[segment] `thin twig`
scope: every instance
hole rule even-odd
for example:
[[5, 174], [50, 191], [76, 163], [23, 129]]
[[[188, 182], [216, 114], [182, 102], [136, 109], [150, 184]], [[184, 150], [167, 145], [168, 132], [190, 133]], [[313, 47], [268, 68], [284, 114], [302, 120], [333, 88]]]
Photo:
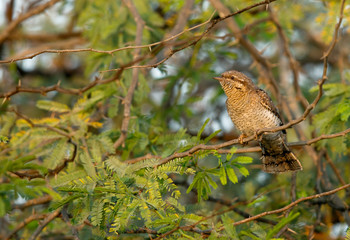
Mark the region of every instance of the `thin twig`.
[[269, 215], [281, 213], [297, 205], [302, 202], [318, 198], [331, 195], [339, 191], [346, 189], [350, 187], [350, 184], [346, 184], [346, 185], [340, 187], [332, 190], [318, 194], [313, 195], [306, 197], [301, 198], [297, 200], [282, 208], [270, 211], [267, 211], [243, 220], [239, 221], [233, 223], [234, 226], [240, 225], [244, 223], [250, 222], [259, 218], [262, 217]]
[[46, 96], [46, 94], [50, 92], [55, 91], [66, 94], [77, 95], [81, 95], [95, 86], [98, 85], [106, 84], [114, 81], [117, 79], [119, 79], [125, 68], [132, 65], [137, 63], [149, 56], [145, 55], [135, 60], [123, 65], [115, 74], [114, 76], [107, 79], [94, 78], [96, 79], [85, 86], [79, 89], [65, 88], [61, 87], [59, 82], [56, 84], [52, 86], [37, 88], [32, 88], [24, 87], [20, 85], [16, 86], [16, 88], [15, 89], [5, 93], [0, 94], [0, 98], [4, 98], [3, 103], [8, 100], [10, 99], [10, 97], [16, 94], [21, 92], [34, 93], [38, 93], [44, 96]]
[[41, 128], [45, 128], [54, 132], [58, 133], [58, 134], [68, 138], [69, 139], [71, 138], [71, 134], [68, 133], [58, 128], [53, 127], [48, 125], [38, 124], [32, 123], [34, 122], [27, 117], [19, 112], [14, 108], [13, 108], [8, 111], [10, 111], [14, 112], [18, 117], [24, 120], [32, 127]]
[[327, 162], [331, 167], [335, 174], [338, 179], [339, 182], [343, 185], [345, 185], [345, 182], [336, 166], [335, 165], [327, 152], [326, 153], [325, 151], [324, 156]]
[[[208, 201], [210, 201], [214, 202], [219, 203], [226, 206], [230, 206], [234, 203], [231, 201], [226, 201], [221, 199], [217, 199], [210, 196], [209, 195]], [[248, 218], [252, 216], [252, 215], [242, 210], [237, 207], [232, 209], [234, 212], [240, 215], [245, 218]], [[279, 222], [270, 219], [264, 218], [260, 218], [256, 220], [259, 222], [265, 223], [271, 225], [277, 225], [278, 223]], [[287, 228], [288, 231], [294, 234], [296, 233], [295, 231], [289, 228]]]
[[287, 37], [272, 8], [272, 6], [269, 10], [270, 16], [272, 21], [275, 25], [276, 27], [282, 43], [284, 53], [288, 59], [290, 67], [292, 71], [293, 75], [293, 84], [296, 94], [297, 97], [305, 109], [309, 104], [305, 97], [303, 95], [300, 88], [299, 83], [299, 65], [297, 61], [294, 58], [289, 48], [289, 42]]
[[4, 60], [0, 60], [0, 64], [8, 63], [12, 63], [18, 61], [27, 59], [31, 59], [39, 55], [46, 53], [54, 53], [58, 54], [63, 53], [71, 53], [88, 52], [103, 53], [111, 55], [117, 52], [131, 49], [135, 49], [148, 48], [166, 43], [174, 39], [175, 39], [185, 33], [193, 30], [203, 26], [207, 24], [211, 21], [211, 18], [206, 21], [200, 24], [194, 26], [190, 28], [186, 29], [181, 32], [166, 39], [161, 41], [149, 44], [136, 46], [129, 46], [111, 50], [100, 50], [92, 48], [70, 49], [65, 49], [61, 50], [57, 49], [49, 49], [33, 53], [26, 56], [25, 57], [8, 59]]
[[32, 215], [26, 218], [16, 226], [16, 228], [9, 233], [4, 239], [4, 240], [8, 240], [10, 239], [19, 231], [31, 222], [37, 220], [45, 219], [47, 215], [48, 214], [32, 214]]
[[56, 3], [60, 1], [61, 0], [52, 0], [48, 2], [47, 2], [44, 4], [40, 5], [37, 7], [32, 9], [25, 13], [20, 15], [14, 20], [4, 29], [2, 31], [0, 35], [0, 44], [5, 40], [18, 25], [27, 19], [44, 11], [48, 8], [52, 6]]
[[[218, 12], [222, 19], [227, 19], [227, 24], [228, 28], [232, 31], [239, 42], [250, 54], [255, 61], [260, 66], [257, 70], [261, 69], [261, 76], [265, 77], [264, 79], [269, 80], [268, 84], [272, 86], [272, 92], [279, 100], [281, 97], [277, 83], [272, 73], [271, 68], [272, 64], [264, 57], [261, 54], [251, 42], [244, 36], [242, 31], [234, 19], [229, 17], [231, 17], [235, 14], [230, 14], [230, 10], [219, 0], [210, 0], [211, 3]], [[265, 4], [267, 5], [273, 1], [269, 1]]]
[[215, 213], [212, 214], [208, 216], [204, 217], [193, 224], [185, 226], [178, 226], [175, 228], [161, 235], [154, 239], [154, 240], [158, 240], [162, 239], [179, 230], [190, 231], [195, 228], [198, 224], [202, 222], [212, 218], [223, 214], [231, 211], [239, 205], [243, 203], [242, 202], [238, 202], [238, 203], [232, 205], [226, 209], [222, 211]]
[[[254, 216], [249, 217], [242, 220], [241, 221], [233, 222], [234, 227], [235, 226], [250, 222], [258, 219], [265, 216], [284, 212], [302, 202], [325, 196], [331, 195], [337, 192], [350, 187], [350, 184], [348, 184], [332, 190], [318, 194], [313, 195], [306, 197], [301, 198], [293, 202], [282, 208], [270, 211], [267, 211]], [[194, 228], [200, 223], [216, 216], [218, 216], [231, 211], [237, 207], [238, 205], [243, 204], [239, 202], [239, 203], [234, 204], [227, 209], [213, 214], [202, 218], [202, 219], [193, 224], [184, 226], [179, 226], [163, 234], [156, 238], [155, 239], [155, 240], [162, 239], [167, 236], [179, 230], [189, 231], [190, 230]], [[220, 231], [224, 230], [226, 226], [222, 226], [219, 230]]]
[[12, 209], [23, 209], [36, 205], [38, 205], [50, 202], [53, 199], [51, 195], [45, 195], [45, 196], [29, 200], [22, 204], [14, 204], [12, 205]]
[[61, 209], [57, 209], [57, 210], [48, 215], [47, 216], [37, 228], [34, 232], [30, 237], [29, 240], [35, 240], [39, 235], [46, 225], [50, 223], [52, 221], [60, 214]]
[[[130, 111], [133, 94], [136, 88], [138, 81], [138, 74], [139, 70], [136, 68], [134, 68], [132, 74], [132, 80], [126, 96], [124, 99], [124, 112], [122, 124], [121, 129], [121, 133], [120, 137], [116, 140], [114, 144], [114, 148], [118, 148], [119, 146], [123, 144], [126, 138], [130, 119]], [[139, 46], [142, 42], [142, 37], [143, 29], [145, 24], [133, 3], [132, 0], [123, 0], [124, 4], [126, 5], [133, 16], [136, 23], [136, 33], [135, 44]], [[138, 59], [140, 54], [140, 48], [134, 49], [134, 61]]]

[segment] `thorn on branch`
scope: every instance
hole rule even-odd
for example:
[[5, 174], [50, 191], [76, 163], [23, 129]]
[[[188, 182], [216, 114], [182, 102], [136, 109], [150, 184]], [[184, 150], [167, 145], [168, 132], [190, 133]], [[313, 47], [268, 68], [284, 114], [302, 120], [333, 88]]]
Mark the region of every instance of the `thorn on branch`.
[[8, 100], [10, 99], [7, 97], [6, 96], [3, 100], [1, 105], [2, 105]]

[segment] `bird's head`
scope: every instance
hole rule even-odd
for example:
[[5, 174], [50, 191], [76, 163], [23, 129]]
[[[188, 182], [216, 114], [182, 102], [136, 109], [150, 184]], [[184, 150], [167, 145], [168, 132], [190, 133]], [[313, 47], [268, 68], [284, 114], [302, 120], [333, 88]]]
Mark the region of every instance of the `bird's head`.
[[250, 90], [254, 88], [254, 84], [253, 84], [252, 80], [242, 73], [237, 71], [232, 70], [222, 73], [220, 77], [214, 77], [214, 79], [218, 80], [220, 83], [227, 96], [230, 96], [231, 94], [238, 95], [236, 94], [241, 94], [249, 92]]

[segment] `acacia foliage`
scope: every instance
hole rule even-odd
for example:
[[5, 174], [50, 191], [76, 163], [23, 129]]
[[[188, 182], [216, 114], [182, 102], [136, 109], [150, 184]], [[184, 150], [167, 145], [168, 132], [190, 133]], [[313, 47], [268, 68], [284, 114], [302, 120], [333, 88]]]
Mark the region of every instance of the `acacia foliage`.
[[[132, 84], [133, 70], [125, 68], [115, 80], [104, 83], [98, 81], [115, 77], [115, 72], [99, 72], [123, 67], [134, 59], [134, 49], [109, 54], [93, 51], [52, 55], [40, 55], [33, 60], [17, 61], [2, 67], [7, 87], [1, 87], [1, 93], [5, 93], [19, 84], [36, 89], [59, 83], [67, 89], [82, 89], [94, 80], [102, 83], [80, 92], [78, 96], [55, 91], [47, 92], [43, 95], [19, 92], [9, 99], [5, 98], [1, 108], [0, 127], [0, 159], [1, 163], [0, 214], [2, 222], [1, 236], [29, 238], [48, 216], [58, 209], [61, 213], [40, 232], [43, 238], [51, 236], [72, 236], [83, 239], [138, 237], [146, 239], [165, 236], [170, 239], [182, 239], [206, 237], [213, 239], [270, 239], [279, 235], [280, 230], [287, 226], [297, 233], [293, 237], [303, 239], [309, 234], [307, 226], [314, 226], [313, 231], [328, 234], [332, 229], [332, 224], [322, 225], [333, 220], [333, 225], [347, 223], [349, 198], [345, 193], [308, 205], [300, 204], [282, 218], [273, 215], [264, 221], [251, 222], [234, 227], [234, 223], [249, 216], [288, 205], [293, 197], [289, 174], [275, 176], [263, 173], [256, 166], [260, 164], [259, 153], [236, 154], [237, 147], [231, 147], [229, 154], [222, 154], [218, 149], [197, 151], [159, 165], [159, 161], [176, 153], [183, 153], [199, 145], [214, 144], [233, 137], [228, 134], [233, 130], [226, 123], [223, 92], [212, 77], [232, 68], [257, 76], [260, 71], [248, 50], [241, 46], [224, 21], [193, 46], [187, 45], [205, 32], [206, 26], [184, 33], [171, 43], [141, 49], [141, 57], [151, 53], [151, 57], [137, 64], [143, 65], [157, 62], [169, 54], [169, 48], [184, 48], [154, 70], [144, 68], [137, 72], [137, 88], [133, 92], [127, 133], [122, 132], [126, 99]], [[281, 0], [270, 4], [288, 40], [289, 47], [300, 65], [300, 86], [303, 96], [311, 103], [318, 91], [315, 81], [322, 76], [322, 63], [319, 59], [324, 49], [332, 40], [332, 33], [339, 15], [340, 1], [330, 1], [324, 4], [305, 1], [296, 2], [291, 5]], [[79, 43], [74, 48], [88, 47], [105, 50], [115, 49], [134, 44], [137, 30], [134, 16], [124, 1], [77, 1], [64, 1], [55, 7], [50, 14], [63, 16], [72, 21], [63, 28], [55, 21], [37, 21], [40, 31], [54, 36], [58, 32], [77, 32]], [[338, 178], [348, 180], [350, 172], [348, 161], [349, 136], [317, 142], [313, 149], [319, 155], [316, 160], [305, 150], [295, 150], [305, 169], [297, 176], [295, 194], [298, 198], [329, 190], [343, 183]], [[339, 132], [349, 128], [350, 107], [349, 62], [344, 56], [344, 52], [333, 53], [344, 62], [330, 59], [329, 78], [324, 86], [324, 95], [309, 119], [303, 123], [303, 133], [308, 137]], [[269, 12], [264, 7], [237, 15], [233, 18], [256, 48], [266, 52], [263, 56], [278, 66], [272, 70], [275, 77], [291, 71], [284, 66], [277, 47], [281, 40], [275, 24], [268, 20]], [[182, 10], [187, 2], [167, 0], [152, 1], [132, 0], [145, 25], [142, 31], [142, 44], [158, 42], [167, 38], [182, 17]], [[181, 31], [206, 21], [214, 12], [213, 1], [194, 1], [192, 11]], [[29, 40], [21, 41], [14, 37], [1, 44], [20, 53], [27, 44], [37, 47], [44, 43]], [[230, 1], [222, 1], [232, 13], [258, 1], [238, 1], [234, 7]], [[27, 207], [20, 205], [47, 195], [51, 198], [43, 204], [33, 204]], [[24, 225], [22, 230], [15, 230], [18, 224], [32, 216], [34, 212], [42, 215]], [[344, 14], [343, 39], [348, 37], [349, 14]], [[13, 34], [33, 35], [25, 24]], [[297, 132], [288, 129], [290, 140], [297, 141], [301, 139]], [[292, 109], [295, 116], [302, 113], [302, 106], [296, 97], [297, 108]], [[127, 134], [124, 143], [116, 148], [114, 144], [122, 134]], [[278, 84], [281, 92], [286, 93], [288, 89], [281, 80]], [[325, 165], [326, 155], [334, 161], [334, 166]], [[258, 84], [269, 89], [269, 83], [260, 78]], [[17, 55], [4, 51], [1, 60]], [[32, 16], [42, 20], [49, 16]], [[58, 39], [50, 43], [58, 46]], [[34, 64], [34, 71], [27, 65]], [[292, 85], [291, 76], [287, 82]], [[288, 238], [291, 232], [282, 236]], [[141, 157], [143, 161], [133, 161]]]

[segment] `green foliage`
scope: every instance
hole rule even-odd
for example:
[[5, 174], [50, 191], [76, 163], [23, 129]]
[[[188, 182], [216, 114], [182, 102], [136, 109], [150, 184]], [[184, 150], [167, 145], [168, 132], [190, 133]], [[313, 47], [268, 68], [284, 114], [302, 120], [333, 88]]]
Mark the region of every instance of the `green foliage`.
[[[232, 20], [242, 29], [243, 38], [252, 42], [247, 45], [262, 53], [273, 74], [285, 72], [280, 62], [282, 47], [275, 48], [276, 42], [280, 43], [279, 34], [270, 16], [272, 10], [288, 39], [291, 54], [304, 53], [294, 57], [300, 61], [300, 69], [309, 74], [308, 64], [317, 62], [320, 56], [308, 61], [314, 54], [303, 50], [311, 48], [302, 43], [310, 41], [324, 51], [325, 44], [330, 42], [339, 11], [340, 1], [334, 0], [319, 2], [295, 1], [292, 5], [279, 1], [247, 11], [220, 23], [192, 47], [186, 45], [198, 39], [211, 23], [187, 32], [187, 30], [212, 18], [217, 21], [219, 13], [209, 1], [195, 0], [189, 16], [183, 23], [183, 7], [191, 1], [180, 0], [131, 0], [135, 8], [131, 10], [126, 1], [60, 1], [57, 14], [52, 17], [48, 11], [42, 17], [46, 20], [23, 23], [4, 43], [3, 60], [26, 53], [27, 49], [46, 49], [51, 46], [58, 49], [78, 46], [94, 50], [45, 55], [40, 54], [29, 62], [5, 64], [0, 72], [1, 95], [16, 93], [4, 98], [0, 110], [0, 219], [4, 225], [0, 230], [0, 234], [7, 234], [24, 224], [11, 238], [27, 239], [51, 212], [59, 209], [63, 212], [42, 230], [40, 238], [72, 238], [77, 228], [79, 239], [152, 239], [167, 233], [166, 239], [272, 239], [285, 225], [302, 235], [307, 231], [302, 226], [313, 226], [319, 213], [325, 223], [341, 219], [332, 218], [317, 204], [299, 204], [285, 217], [273, 215], [265, 216], [268, 221], [251, 221], [234, 227], [234, 223], [250, 216], [282, 207], [290, 202], [290, 174], [268, 175], [260, 170], [259, 153], [238, 154], [233, 146], [228, 154], [222, 154], [223, 148], [214, 145], [233, 139], [226, 124], [223, 92], [212, 77], [232, 68], [248, 70], [261, 83], [256, 74], [262, 70], [259, 61], [251, 57], [227, 23]], [[336, 133], [349, 128], [350, 106], [349, 70], [341, 83], [337, 76], [341, 74], [332, 58], [329, 79], [323, 87], [325, 93], [313, 112], [312, 122], [304, 121], [305, 137]], [[305, 151], [297, 149], [295, 153], [303, 162], [304, 170], [297, 177], [297, 198], [315, 194], [315, 182], [321, 185], [327, 182], [327, 187], [316, 185], [319, 191], [340, 184], [326, 165], [322, 177]], [[344, 180], [350, 179], [348, 159], [350, 139], [346, 136], [317, 142], [317, 147], [330, 155]], [[110, 54], [95, 50], [112, 50], [135, 45], [137, 22], [136, 9], [144, 22], [141, 45], [159, 42], [151, 47], [138, 48], [140, 58], [131, 65], [136, 53], [132, 48]], [[313, 79], [308, 77], [300, 82], [300, 88], [310, 103], [317, 90]], [[256, 0], [238, 1], [222, 0], [231, 13], [261, 1]], [[126, 109], [126, 100], [136, 68], [138, 84], [131, 98], [130, 114]], [[159, 62], [171, 51], [182, 49], [152, 70], [142, 66]], [[38, 39], [31, 29], [41, 29], [50, 41], [44, 46], [39, 46], [46, 38]], [[350, 21], [349, 6], [345, 8], [343, 27], [348, 27]], [[58, 15], [65, 18], [64, 24], [55, 24]], [[348, 198], [340, 193], [345, 205], [349, 205]], [[171, 40], [163, 41], [182, 31], [181, 35]], [[340, 65], [347, 60], [335, 55]], [[23, 79], [24, 91], [19, 91], [21, 84], [18, 79]], [[118, 147], [113, 146], [118, 139], [124, 139]], [[22, 34], [27, 36], [21, 50]], [[30, 222], [31, 216], [42, 216]], [[286, 117], [296, 117], [299, 113], [293, 113]], [[127, 131], [121, 128], [128, 121]], [[48, 196], [47, 202], [37, 202]], [[21, 203], [32, 203], [27, 208]], [[122, 74], [114, 69], [123, 68]], [[323, 164], [323, 154], [318, 161]], [[295, 137], [291, 129], [289, 137]], [[350, 240], [350, 229], [346, 236]], [[36, 91], [27, 90], [33, 87]]]
[[[236, 158], [232, 159], [233, 155], [237, 148], [231, 148], [231, 154], [227, 155], [227, 159], [223, 160], [221, 155], [218, 154], [217, 151], [209, 151], [206, 153], [201, 153], [202, 156], [206, 156], [209, 152], [218, 158], [218, 164], [215, 168], [205, 169], [202, 168], [197, 165], [196, 172], [194, 178], [187, 191], [188, 194], [194, 187], [197, 191], [198, 202], [200, 202], [202, 198], [206, 201], [211, 193], [211, 187], [216, 189], [218, 186], [213, 177], [218, 176], [220, 181], [222, 185], [227, 185], [227, 178], [233, 183], [238, 183], [238, 179], [237, 175], [234, 170], [235, 167], [242, 175], [246, 177], [249, 175], [249, 171], [243, 166], [240, 164], [245, 164], [253, 162], [251, 157], [240, 156]], [[207, 122], [204, 124], [204, 127]]]
[[68, 106], [64, 104], [57, 102], [45, 100], [41, 100], [37, 102], [36, 106], [41, 109], [47, 110], [48, 111], [57, 112], [61, 113], [66, 112], [70, 110]]
[[270, 230], [268, 232], [266, 236], [266, 239], [272, 239], [280, 230], [281, 229], [285, 226], [290, 222], [297, 218], [300, 214], [300, 213], [291, 213], [285, 218], [284, 218]]
[[[342, 131], [349, 127], [350, 127], [349, 121], [350, 113], [350, 100], [349, 102], [350, 94], [350, 90], [349, 86], [343, 84], [337, 83], [331, 83], [327, 84], [324, 84], [323, 88], [324, 90], [324, 96], [319, 105], [319, 109], [323, 109], [314, 116], [315, 125], [315, 129], [320, 133], [325, 134], [330, 134]], [[347, 148], [346, 149], [346, 144], [347, 138], [336, 138], [328, 141], [324, 141], [319, 143], [320, 146], [327, 146], [333, 149], [338, 153], [345, 153]], [[310, 90], [315, 91], [316, 87]]]
[[346, 232], [346, 236], [345, 239], [348, 240], [350, 239], [350, 229], [349, 226]]

